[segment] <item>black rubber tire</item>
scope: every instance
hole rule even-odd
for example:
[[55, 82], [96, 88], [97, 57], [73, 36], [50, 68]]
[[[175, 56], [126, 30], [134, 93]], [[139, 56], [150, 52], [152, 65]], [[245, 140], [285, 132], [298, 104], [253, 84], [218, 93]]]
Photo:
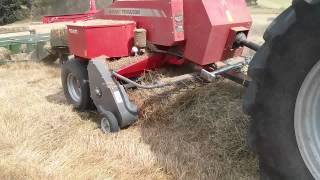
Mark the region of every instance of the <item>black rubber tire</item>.
[[[90, 96], [90, 92], [88, 76], [87, 67], [88, 62], [87, 61], [83, 61], [76, 59], [72, 59], [62, 64], [61, 69], [61, 76], [62, 84], [65, 96], [68, 102], [69, 103], [73, 105], [75, 109], [79, 111], [83, 111], [90, 110], [93, 106], [93, 102]], [[67, 78], [70, 73], [74, 75], [80, 82], [81, 95], [80, 100], [81, 101], [77, 102], [72, 99], [70, 94], [68, 90], [67, 82]]]
[[41, 60], [44, 64], [50, 65], [54, 63], [55, 63], [55, 62], [58, 58], [58, 56], [54, 54], [49, 54], [48, 56]]
[[[296, 99], [301, 86], [306, 76], [311, 69], [320, 59], [320, 6], [311, 6], [302, 1], [293, 5], [290, 11], [294, 11], [296, 16], [295, 20], [286, 31], [276, 36], [267, 36], [273, 38], [265, 38], [266, 42], [256, 54], [250, 64], [249, 73], [253, 80], [247, 89], [244, 99], [244, 109], [252, 118], [248, 134], [248, 140], [249, 146], [258, 154], [261, 175], [261, 179], [266, 180], [305, 180], [314, 179], [305, 164], [302, 158], [297, 144], [294, 127], [294, 115]], [[286, 18], [283, 16], [277, 19], [283, 23], [288, 23]]]
[[68, 55], [63, 54], [59, 57], [59, 61], [60, 65], [62, 65], [68, 61]]
[[114, 133], [120, 131], [119, 123], [118, 122], [116, 118], [113, 113], [109, 112], [106, 112], [102, 115], [104, 116], [101, 120], [101, 129], [104, 133], [108, 134], [106, 133]]

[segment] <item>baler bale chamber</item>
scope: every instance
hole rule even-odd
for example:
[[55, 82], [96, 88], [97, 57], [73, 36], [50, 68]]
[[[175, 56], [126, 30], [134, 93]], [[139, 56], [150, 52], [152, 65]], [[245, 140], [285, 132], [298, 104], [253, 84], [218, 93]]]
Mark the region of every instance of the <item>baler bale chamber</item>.
[[[248, 79], [238, 70], [248, 64], [248, 58], [242, 57], [243, 45], [256, 50], [259, 46], [246, 40], [252, 23], [251, 16], [244, 0], [215, 1], [209, 0], [140, 0], [136, 1], [126, 0], [118, 0], [97, 12], [94, 20], [84, 21], [68, 25], [68, 40], [69, 48], [73, 58], [62, 65], [62, 82], [66, 98], [77, 110], [84, 111], [95, 106], [102, 116], [101, 127], [104, 132], [115, 132], [134, 123], [138, 117], [138, 109], [129, 99], [125, 89], [132, 88], [142, 88], [146, 89], [161, 88], [199, 79], [209, 82], [218, 77], [223, 76], [244, 84]], [[134, 81], [146, 71], [169, 67], [173, 66], [176, 71], [188, 66], [190, 71], [186, 74], [181, 74], [153, 84], [142, 84]]]

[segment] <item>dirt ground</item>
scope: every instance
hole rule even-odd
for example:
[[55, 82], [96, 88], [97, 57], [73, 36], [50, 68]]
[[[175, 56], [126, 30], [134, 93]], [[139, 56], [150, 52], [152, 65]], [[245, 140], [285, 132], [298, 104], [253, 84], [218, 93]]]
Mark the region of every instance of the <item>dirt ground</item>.
[[[61, 87], [59, 66], [48, 66], [32, 63], [0, 66], [0, 179], [220, 179], [233, 180], [250, 179], [258, 179], [258, 170], [255, 156], [250, 152], [245, 144], [245, 134], [248, 123], [248, 117], [242, 113], [241, 101], [243, 88], [227, 80], [219, 80], [211, 84], [204, 84], [188, 88], [182, 88], [174, 89], [171, 94], [164, 92], [137, 91], [129, 93], [143, 110], [138, 122], [131, 127], [116, 134], [103, 135], [99, 128], [99, 117], [95, 112], [81, 113], [76, 112], [66, 102]], [[261, 13], [254, 11], [254, 28], [251, 34], [251, 39], [262, 42], [261, 36], [268, 23], [278, 14], [274, 13]]]

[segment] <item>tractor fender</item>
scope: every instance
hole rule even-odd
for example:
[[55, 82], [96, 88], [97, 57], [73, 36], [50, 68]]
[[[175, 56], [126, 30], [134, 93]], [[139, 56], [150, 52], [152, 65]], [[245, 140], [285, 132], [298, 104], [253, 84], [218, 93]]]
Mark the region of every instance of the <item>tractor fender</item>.
[[286, 33], [294, 23], [296, 20], [296, 12], [294, 8], [290, 7], [287, 9], [272, 22], [267, 29], [263, 36], [266, 41], [271, 41], [276, 38]]
[[[297, 19], [297, 14], [303, 14], [306, 12], [303, 10], [299, 10], [301, 9], [305, 9], [301, 7], [309, 6], [310, 8], [318, 3], [320, 3], [320, 0], [293, 0], [293, 4], [296, 4], [296, 7], [294, 9], [292, 6], [288, 8], [275, 19], [269, 26], [264, 34], [263, 39], [264, 37], [265, 41], [271, 42], [272, 41], [276, 38], [283, 35], [290, 30], [290, 29], [296, 21]], [[309, 4], [307, 6], [306, 2], [307, 3]]]
[[316, 4], [320, 2], [320, 0], [304, 0], [308, 3], [311, 4]]
[[293, 4], [301, 2], [307, 2], [309, 4], [316, 4], [320, 2], [320, 0], [293, 0]]

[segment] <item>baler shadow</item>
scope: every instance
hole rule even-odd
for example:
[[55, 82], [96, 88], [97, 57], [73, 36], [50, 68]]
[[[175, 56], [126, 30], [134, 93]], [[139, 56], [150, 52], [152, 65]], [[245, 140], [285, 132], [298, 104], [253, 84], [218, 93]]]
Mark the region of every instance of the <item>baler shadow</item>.
[[[54, 104], [63, 105], [69, 105], [64, 95], [64, 93], [62, 89], [60, 89], [60, 90], [53, 94], [49, 95], [45, 97], [47, 101]], [[82, 119], [88, 119], [93, 122], [97, 123], [97, 127], [100, 127], [100, 114], [93, 109], [91, 111], [81, 112], [76, 111], [78, 110], [74, 110], [81, 118]]]
[[45, 97], [48, 102], [60, 105], [66, 105], [68, 104], [66, 100], [62, 89], [57, 92], [53, 94], [49, 95]]
[[152, 97], [144, 103], [142, 109], [145, 109], [143, 117], [138, 123], [141, 124], [141, 132], [144, 143], [149, 144], [161, 167], [166, 172], [175, 176], [179, 179], [236, 179], [240, 176], [246, 179], [257, 179], [257, 168], [255, 158], [249, 151], [245, 144], [245, 135], [248, 119], [242, 112], [241, 104], [242, 88], [232, 83], [223, 81], [216, 84], [205, 85], [179, 94], [166, 100], [158, 96]]

